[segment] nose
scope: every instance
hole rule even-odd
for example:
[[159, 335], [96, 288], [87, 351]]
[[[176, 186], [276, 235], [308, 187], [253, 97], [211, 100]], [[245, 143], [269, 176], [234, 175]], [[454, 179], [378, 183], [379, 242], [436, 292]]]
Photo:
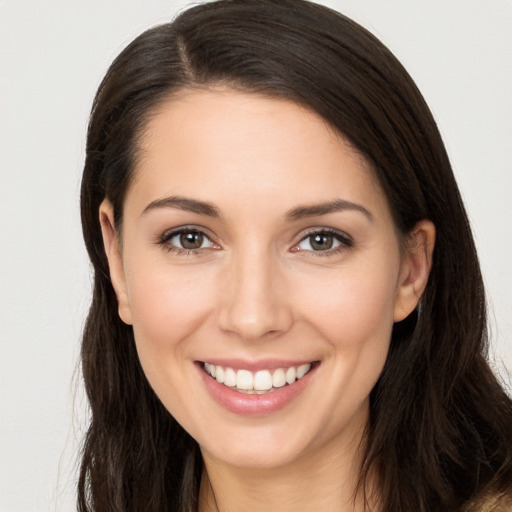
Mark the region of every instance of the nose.
[[223, 331], [232, 333], [245, 340], [255, 340], [277, 336], [288, 331], [293, 323], [293, 309], [288, 297], [286, 283], [278, 261], [274, 260], [269, 254], [262, 254], [263, 251], [245, 251], [244, 254], [233, 255], [223, 277], [224, 285], [220, 287], [222, 292], [218, 317], [219, 326]]

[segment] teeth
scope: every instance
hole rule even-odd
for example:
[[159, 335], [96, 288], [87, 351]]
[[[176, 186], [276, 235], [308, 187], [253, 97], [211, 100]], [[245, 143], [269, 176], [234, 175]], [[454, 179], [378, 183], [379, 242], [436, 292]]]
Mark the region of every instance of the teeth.
[[268, 370], [260, 370], [254, 373], [244, 369], [237, 370], [227, 367], [223, 367], [207, 363], [203, 363], [205, 371], [220, 383], [244, 393], [255, 394], [261, 394], [267, 392], [271, 392], [276, 389], [292, 383], [300, 379], [306, 375], [311, 367], [310, 363], [304, 364], [298, 367], [278, 368], [272, 372]]
[[224, 376], [224, 384], [229, 387], [235, 387], [237, 383], [237, 376], [236, 372], [232, 369], [228, 367], [225, 371]]
[[291, 367], [287, 369], [285, 377], [286, 378], [286, 382], [289, 384], [293, 383], [296, 379], [296, 375], [297, 373], [295, 368], [293, 367]]
[[238, 370], [236, 380], [236, 388], [243, 390], [249, 390], [253, 389], [253, 380], [254, 382], [253, 376], [251, 372], [247, 370]]
[[273, 383], [272, 374], [267, 370], [262, 370], [257, 372], [254, 376], [254, 381], [253, 388], [260, 391], [271, 390]]
[[274, 387], [278, 388], [283, 386], [286, 384], [285, 373], [283, 369], [279, 368], [274, 371], [272, 378], [273, 387]]
[[309, 363], [307, 364], [301, 365], [297, 370], [297, 379], [301, 379], [310, 369], [311, 365]]

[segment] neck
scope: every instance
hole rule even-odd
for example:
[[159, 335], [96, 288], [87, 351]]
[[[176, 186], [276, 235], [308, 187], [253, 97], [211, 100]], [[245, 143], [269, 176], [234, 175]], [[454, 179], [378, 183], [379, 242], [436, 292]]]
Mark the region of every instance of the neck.
[[[365, 508], [364, 490], [358, 486], [360, 472], [362, 451], [362, 433], [345, 441], [342, 446], [335, 440], [331, 443], [326, 444], [322, 450], [309, 453], [289, 464], [272, 468], [243, 468], [231, 466], [213, 458], [210, 454], [203, 451], [204, 467], [199, 499], [199, 512], [237, 512], [241, 510], [250, 510], [254, 512], [308, 512], [312, 510], [321, 510], [325, 512], [364, 512]], [[371, 495], [370, 489], [374, 487], [372, 481], [366, 488], [367, 497]], [[370, 503], [373, 510], [378, 510], [375, 503]]]

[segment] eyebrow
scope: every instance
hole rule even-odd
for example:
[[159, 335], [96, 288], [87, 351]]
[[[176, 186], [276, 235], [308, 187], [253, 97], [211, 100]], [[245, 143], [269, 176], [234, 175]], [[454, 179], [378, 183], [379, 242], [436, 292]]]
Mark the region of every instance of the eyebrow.
[[349, 210], [360, 212], [366, 216], [369, 221], [373, 222], [374, 218], [370, 211], [361, 205], [356, 203], [341, 199], [333, 201], [305, 206], [299, 206], [289, 211], [286, 215], [287, 221], [291, 222], [310, 217], [324, 215], [331, 213]]
[[220, 211], [217, 207], [210, 203], [179, 196], [171, 196], [165, 198], [159, 199], [152, 202], [146, 206], [141, 215], [142, 217], [153, 210], [163, 208], [174, 208], [216, 218], [221, 218]]
[[[339, 199], [333, 201], [315, 204], [307, 206], [301, 206], [294, 208], [286, 213], [285, 218], [288, 222], [292, 222], [306, 218], [349, 210], [360, 212], [366, 216], [370, 221], [374, 220], [373, 216], [364, 206], [345, 200]], [[142, 217], [153, 210], [163, 208], [175, 208], [186, 211], [215, 218], [221, 218], [221, 214], [219, 208], [210, 203], [180, 196], [172, 196], [160, 199], [152, 202], [146, 206], [141, 215]]]

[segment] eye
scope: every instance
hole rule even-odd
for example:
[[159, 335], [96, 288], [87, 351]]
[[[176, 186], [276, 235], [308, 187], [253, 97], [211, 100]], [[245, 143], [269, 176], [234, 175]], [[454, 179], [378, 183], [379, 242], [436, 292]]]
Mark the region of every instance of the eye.
[[193, 253], [203, 249], [214, 248], [218, 248], [218, 246], [212, 242], [210, 238], [200, 230], [193, 228], [181, 228], [163, 234], [157, 242], [170, 251], [175, 251], [180, 254], [185, 253]]
[[184, 249], [191, 250], [196, 250], [204, 247], [206, 241], [206, 246], [209, 246], [208, 242], [212, 243], [201, 232], [195, 231], [186, 231], [175, 235], [168, 241], [173, 245]]
[[301, 251], [324, 252], [324, 253], [335, 252], [339, 249], [352, 246], [352, 240], [346, 235], [340, 232], [332, 230], [325, 229], [310, 233], [306, 236], [296, 245], [291, 249], [294, 251]]

